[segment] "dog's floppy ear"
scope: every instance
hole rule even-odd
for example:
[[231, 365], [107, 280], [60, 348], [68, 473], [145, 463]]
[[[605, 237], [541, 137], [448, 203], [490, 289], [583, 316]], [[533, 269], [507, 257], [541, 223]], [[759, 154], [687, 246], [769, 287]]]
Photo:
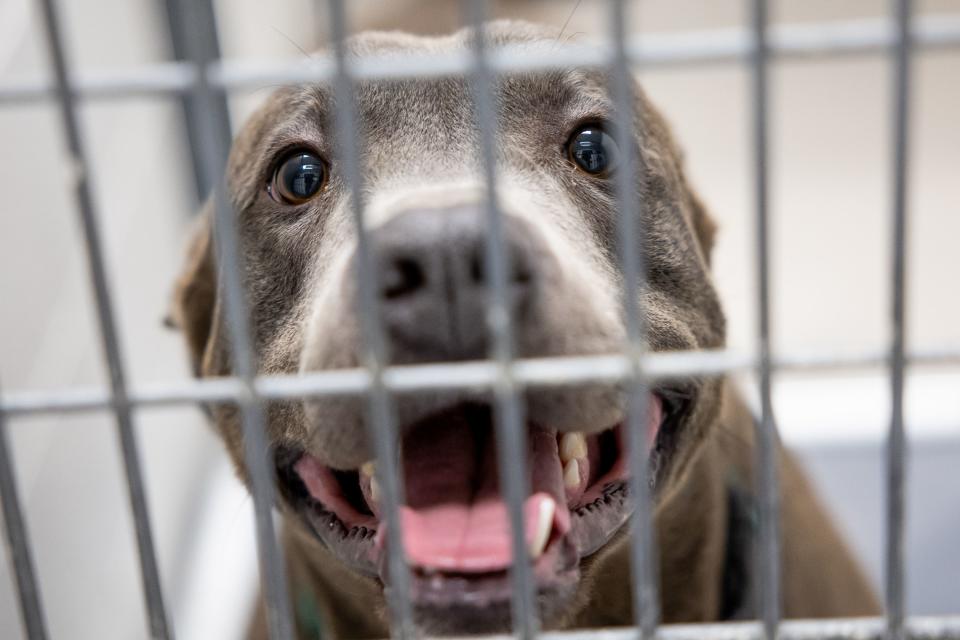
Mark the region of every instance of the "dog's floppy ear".
[[194, 226], [188, 247], [185, 262], [176, 281], [170, 314], [173, 325], [184, 332], [188, 345], [191, 364], [195, 374], [200, 374], [203, 355], [212, 334], [217, 290], [211, 222], [211, 205], [208, 201]]

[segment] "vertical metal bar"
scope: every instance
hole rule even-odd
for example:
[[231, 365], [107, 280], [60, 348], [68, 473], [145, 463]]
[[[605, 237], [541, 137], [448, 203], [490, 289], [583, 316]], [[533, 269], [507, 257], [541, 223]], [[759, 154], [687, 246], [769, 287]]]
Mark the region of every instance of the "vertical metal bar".
[[645, 272], [643, 216], [645, 211], [637, 190], [643, 179], [643, 167], [634, 140], [635, 121], [639, 116], [632, 72], [626, 50], [626, 32], [628, 21], [625, 0], [613, 0], [611, 4], [609, 31], [613, 47], [610, 74], [610, 89], [616, 111], [615, 134], [621, 141], [621, 162], [615, 177], [618, 208], [617, 223], [619, 250], [623, 282], [623, 309], [627, 341], [625, 348], [631, 360], [632, 372], [625, 384], [627, 403], [626, 425], [628, 452], [631, 467], [630, 490], [634, 502], [631, 517], [631, 538], [633, 602], [634, 614], [640, 638], [649, 639], [655, 635], [659, 619], [657, 573], [655, 558], [655, 535], [652, 519], [651, 492], [646, 433], [649, 391], [641, 373], [645, 327], [640, 302], [645, 286]]
[[530, 491], [526, 460], [527, 445], [524, 412], [518, 385], [511, 370], [514, 348], [513, 330], [507, 291], [508, 275], [511, 271], [510, 256], [505, 247], [503, 215], [497, 200], [495, 143], [497, 132], [497, 114], [493, 88], [494, 76], [487, 60], [484, 28], [486, 0], [465, 0], [462, 4], [469, 26], [474, 30], [472, 67], [470, 78], [479, 135], [480, 158], [485, 185], [488, 231], [485, 257], [491, 295], [487, 316], [488, 329], [492, 338], [491, 357], [500, 367], [493, 389], [499, 474], [502, 480], [510, 519], [513, 557], [511, 601], [514, 633], [523, 638], [533, 638], [539, 630], [539, 613], [536, 606], [535, 588], [525, 534], [523, 506]]
[[181, 0], [180, 10], [189, 58], [197, 67], [197, 84], [192, 88], [198, 115], [205, 116], [197, 132], [202, 136], [197, 146], [202, 152], [202, 162], [206, 175], [213, 176], [215, 186], [213, 220], [218, 262], [223, 285], [225, 317], [229, 335], [234, 373], [242, 384], [242, 393], [237, 403], [243, 432], [244, 458], [253, 502], [259, 567], [269, 633], [271, 640], [291, 640], [293, 635], [291, 611], [283, 557], [274, 526], [272, 509], [275, 501], [275, 487], [271, 451], [266, 433], [267, 422], [264, 404], [254, 388], [257, 365], [249, 319], [249, 306], [245, 296], [244, 269], [236, 220], [225, 178], [225, 166], [230, 140], [223, 137], [224, 128], [218, 117], [223, 114], [215, 107], [223, 94], [209, 83], [204, 52], [205, 42], [216, 29], [214, 13], [201, 11], [192, 0]]
[[130, 502], [133, 515], [151, 636], [155, 638], [171, 638], [173, 633], [167, 621], [142, 477], [130, 404], [127, 394], [120, 344], [116, 327], [90, 182], [90, 167], [86, 159], [74, 95], [69, 84], [69, 73], [55, 0], [43, 0], [42, 6], [50, 60], [55, 78], [60, 110], [74, 175], [74, 192], [83, 230], [104, 353], [109, 371], [113, 408], [116, 419]]
[[892, 332], [890, 352], [891, 420], [887, 446], [887, 489], [886, 554], [885, 558], [887, 635], [888, 640], [902, 640], [904, 636], [904, 533], [905, 436], [903, 398], [904, 394], [906, 317], [906, 235], [907, 231], [906, 208], [910, 67], [910, 34], [911, 0], [894, 0], [892, 7], [895, 15], [897, 40], [894, 50], [893, 115], [893, 223], [892, 298], [891, 302]]
[[[203, 152], [198, 143], [202, 138], [201, 130], [206, 122], [206, 117], [200, 110], [201, 106], [195, 95], [188, 92], [180, 96], [186, 135], [186, 143], [189, 149], [198, 205], [214, 190], [216, 176], [208, 174], [203, 159]], [[163, 0], [169, 28], [171, 48], [175, 60], [187, 60], [190, 56], [189, 36], [185, 33], [185, 23], [182, 13], [181, 0]], [[227, 99], [223, 92], [212, 98], [209, 106], [216, 112], [216, 122], [220, 130], [217, 134], [226, 140], [230, 139], [231, 129]], [[220, 47], [216, 29], [204, 41], [201, 53], [205, 66], [220, 59]], [[214, 10], [212, 0], [194, 0], [196, 5], [195, 10], [204, 14], [207, 21], [213, 22]]]
[[381, 321], [376, 272], [365, 224], [359, 133], [353, 89], [344, 41], [347, 33], [344, 0], [330, 0], [329, 7], [336, 68], [334, 83], [338, 139], [342, 152], [346, 178], [349, 185], [357, 238], [357, 273], [361, 311], [360, 316], [363, 339], [363, 363], [371, 377], [368, 399], [369, 414], [368, 433], [373, 442], [377, 459], [376, 471], [386, 512], [388, 567], [390, 583], [387, 592], [392, 620], [391, 633], [394, 638], [410, 638], [415, 636], [414, 620], [409, 595], [410, 576], [405, 556], [399, 509], [404, 493], [398, 464], [395, 417], [390, 396], [383, 379], [383, 370], [387, 362], [387, 347]]
[[6, 414], [4, 408], [0, 405], [0, 501], [2, 507], [8, 554], [11, 565], [14, 569], [23, 627], [30, 640], [44, 640], [47, 636], [46, 626], [41, 603], [26, 522], [21, 508], [7, 432]]
[[767, 26], [768, 21], [766, 0], [752, 0], [752, 18], [753, 48], [751, 56], [752, 77], [755, 213], [757, 288], [758, 356], [758, 373], [761, 414], [757, 429], [756, 479], [760, 513], [758, 578], [759, 590], [759, 605], [765, 636], [769, 640], [774, 640], [778, 634], [780, 614], [779, 482], [777, 468], [777, 439], [772, 404], [772, 361], [770, 333], [768, 178], [767, 141], [768, 113], [768, 91], [767, 86], [768, 64]]

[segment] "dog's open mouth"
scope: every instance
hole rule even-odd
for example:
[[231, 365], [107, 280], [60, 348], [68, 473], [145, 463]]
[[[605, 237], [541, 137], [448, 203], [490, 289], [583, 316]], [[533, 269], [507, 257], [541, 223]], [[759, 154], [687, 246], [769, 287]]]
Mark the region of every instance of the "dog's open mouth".
[[[404, 547], [414, 578], [410, 597], [420, 606], [477, 605], [509, 601], [508, 570], [512, 563], [511, 525], [499, 477], [493, 416], [490, 407], [466, 403], [405, 428], [399, 453], [407, 497], [400, 510]], [[538, 589], [544, 592], [568, 592], [577, 584], [579, 561], [604, 545], [622, 526], [630, 514], [627, 486], [629, 467], [622, 424], [614, 425], [598, 433], [558, 432], [550, 427], [529, 422], [527, 436], [527, 462], [530, 492], [524, 503], [524, 531]], [[380, 578], [386, 585], [387, 528], [373, 461], [351, 471], [333, 470], [306, 453], [284, 449], [277, 456], [281, 492], [290, 507], [336, 555], [362, 573]], [[647, 447], [653, 447], [666, 415], [660, 395], [651, 392], [647, 422]]]

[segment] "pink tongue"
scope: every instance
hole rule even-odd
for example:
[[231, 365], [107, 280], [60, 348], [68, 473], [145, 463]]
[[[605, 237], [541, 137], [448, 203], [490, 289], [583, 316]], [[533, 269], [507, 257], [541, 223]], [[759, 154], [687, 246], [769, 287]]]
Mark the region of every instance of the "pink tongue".
[[[512, 564], [512, 546], [510, 521], [505, 502], [498, 498], [486, 498], [469, 505], [448, 503], [418, 510], [405, 506], [401, 508], [401, 521], [404, 533], [404, 545], [410, 563], [415, 566], [453, 572], [488, 572], [506, 569]], [[548, 494], [541, 492], [528, 497], [524, 506], [525, 536], [528, 546], [534, 535], [542, 502], [555, 500]]]
[[[474, 572], [498, 571], [509, 567], [512, 561], [511, 527], [506, 505], [499, 491], [495, 447], [491, 428], [477, 429], [472, 427], [465, 416], [458, 412], [422, 426], [405, 438], [403, 455], [407, 502], [400, 511], [406, 553], [412, 566], [445, 571]], [[552, 525], [564, 533], [569, 527], [569, 515], [563, 499], [562, 473], [554, 433], [544, 429], [531, 429], [528, 463], [531, 473], [531, 494], [524, 503], [525, 536], [529, 546], [536, 532], [539, 515], [546, 501], [553, 500], [557, 506]]]

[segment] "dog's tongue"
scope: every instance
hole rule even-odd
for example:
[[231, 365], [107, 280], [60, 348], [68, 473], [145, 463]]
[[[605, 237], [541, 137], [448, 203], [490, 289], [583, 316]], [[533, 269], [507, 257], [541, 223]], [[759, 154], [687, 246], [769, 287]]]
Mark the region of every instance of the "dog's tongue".
[[[458, 412], [420, 426], [404, 440], [404, 470], [407, 498], [400, 511], [406, 554], [413, 567], [451, 572], [489, 572], [502, 570], [510, 566], [512, 557], [511, 528], [507, 507], [499, 491], [495, 444], [489, 419], [472, 420], [468, 414]], [[531, 492], [524, 505], [526, 544], [542, 550], [543, 540], [556, 527], [564, 532], [569, 525], [569, 515], [565, 505], [561, 465], [554, 431], [535, 427], [528, 432], [528, 464]]]

